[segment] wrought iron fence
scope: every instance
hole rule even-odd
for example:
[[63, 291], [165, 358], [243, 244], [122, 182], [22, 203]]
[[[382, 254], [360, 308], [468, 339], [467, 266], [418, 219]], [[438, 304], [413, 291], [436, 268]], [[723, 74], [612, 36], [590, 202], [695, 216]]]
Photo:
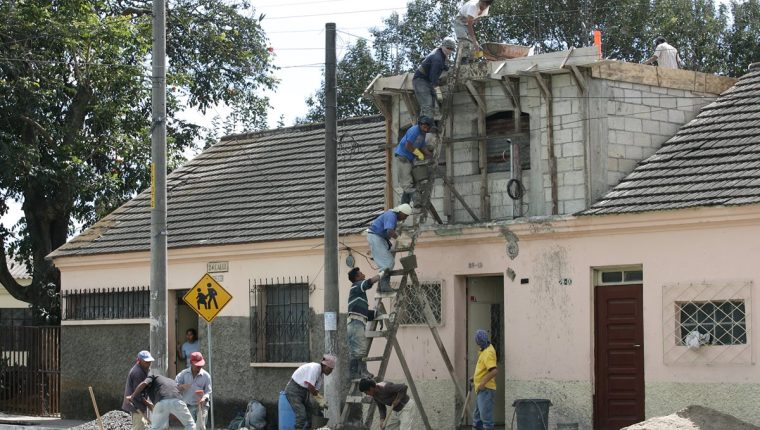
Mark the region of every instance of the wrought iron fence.
[[[417, 294], [420, 294], [426, 298], [433, 314], [434, 318], [433, 324], [440, 325], [442, 320], [442, 290], [440, 281], [420, 281], [418, 288], [411, 284], [406, 286], [404, 297], [399, 299], [403, 301], [405, 308], [405, 312], [402, 312], [399, 319], [399, 324], [406, 325], [418, 325], [427, 324], [424, 312], [424, 304]], [[392, 282], [392, 288], [398, 288], [398, 282]]]
[[60, 327], [34, 326], [0, 326], [0, 410], [7, 413], [38, 416], [57, 416], [60, 412]]
[[255, 283], [249, 281], [249, 294], [251, 329], [251, 358], [253, 362], [304, 362], [309, 360], [309, 284], [308, 279], [294, 280], [290, 278], [281, 280], [265, 280]]
[[63, 292], [63, 320], [94, 320], [127, 319], [148, 318], [150, 310], [150, 294], [148, 286], [131, 287], [72, 290]]

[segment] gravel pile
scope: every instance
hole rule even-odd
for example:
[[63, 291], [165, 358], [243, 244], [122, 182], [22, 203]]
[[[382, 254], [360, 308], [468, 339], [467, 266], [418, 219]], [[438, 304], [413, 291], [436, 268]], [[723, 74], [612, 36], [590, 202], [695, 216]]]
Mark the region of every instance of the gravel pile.
[[760, 427], [755, 426], [740, 420], [730, 415], [706, 407], [691, 405], [671, 415], [660, 417], [655, 417], [640, 423], [627, 427], [621, 430], [760, 430]]
[[[104, 430], [132, 430], [132, 425], [131, 418], [129, 414], [123, 411], [117, 410], [108, 412], [101, 416]], [[97, 418], [94, 420], [71, 429], [69, 430], [100, 430]]]

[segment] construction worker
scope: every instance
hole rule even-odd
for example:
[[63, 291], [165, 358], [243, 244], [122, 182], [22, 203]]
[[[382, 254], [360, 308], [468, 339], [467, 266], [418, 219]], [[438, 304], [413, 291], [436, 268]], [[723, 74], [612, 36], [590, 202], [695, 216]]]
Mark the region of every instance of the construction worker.
[[[128, 375], [124, 392], [125, 397], [121, 409], [131, 414], [132, 424], [133, 430], [145, 430], [147, 423], [146, 417], [147, 411], [147, 405], [142, 401], [145, 394], [141, 396], [132, 396], [138, 385], [148, 377], [151, 365], [154, 359], [148, 350], [138, 352], [136, 362], [131, 369]], [[134, 401], [128, 400], [130, 395]]]
[[183, 401], [187, 404], [192, 416], [196, 418], [198, 430], [205, 429], [208, 418], [210, 396], [212, 391], [211, 378], [210, 374], [203, 368], [205, 361], [201, 352], [192, 352], [189, 356], [191, 367], [183, 370], [175, 377], [179, 389], [183, 395]]
[[368, 242], [372, 257], [379, 267], [379, 271], [384, 274], [380, 277], [377, 293], [378, 296], [386, 296], [394, 294], [395, 290], [390, 287], [390, 277], [389, 275], [395, 264], [395, 259], [391, 249], [391, 238], [397, 239], [396, 227], [399, 221], [404, 221], [408, 216], [412, 214], [412, 208], [407, 202], [392, 209], [385, 211], [371, 222], [367, 232]]
[[458, 43], [462, 44], [461, 51], [462, 58], [461, 63], [465, 64], [474, 60], [473, 51], [473, 46], [476, 51], [483, 51], [477, 40], [474, 29], [474, 25], [476, 21], [488, 15], [489, 10], [492, 0], [469, 0], [460, 8], [457, 15], [454, 19], [453, 24]]
[[426, 116], [421, 116], [417, 124], [409, 128], [396, 147], [394, 153], [396, 160], [395, 166], [398, 186], [402, 189], [401, 203], [411, 203], [414, 197], [416, 191], [412, 173], [413, 164], [415, 159], [423, 160], [427, 158], [432, 158], [432, 152], [426, 147], [426, 135], [435, 124], [433, 118]]
[[[174, 415], [182, 424], [185, 430], [194, 430], [195, 426], [194, 420], [186, 404], [183, 400], [178, 388], [176, 381], [161, 375], [155, 375], [151, 374], [142, 382], [137, 387], [132, 395], [125, 398], [129, 401], [142, 398], [142, 402], [152, 411], [151, 420], [151, 430], [161, 430], [168, 427], [170, 415]], [[147, 391], [149, 399], [140, 396], [144, 389]]]
[[456, 50], [456, 41], [452, 38], [446, 37], [439, 47], [435, 48], [422, 62], [417, 68], [412, 81], [414, 92], [420, 108], [420, 116], [433, 118], [435, 111], [436, 95], [434, 87], [438, 86], [443, 72], [448, 70], [448, 59], [452, 52]]
[[487, 331], [480, 329], [475, 332], [475, 342], [480, 348], [473, 378], [473, 383], [476, 395], [476, 405], [473, 415], [473, 428], [481, 430], [490, 430], [494, 429], [494, 423], [493, 412], [496, 394], [496, 383], [494, 379], [498, 372], [496, 350], [490, 342]]
[[[359, 390], [372, 398], [377, 405], [381, 422], [380, 428], [384, 429], [415, 430], [419, 428], [416, 407], [414, 402], [407, 393], [408, 388], [406, 384], [396, 384], [386, 381], [377, 383], [371, 379], [361, 379], [359, 383]], [[386, 407], [391, 407], [391, 416], [389, 416]]]
[[285, 395], [295, 415], [295, 429], [299, 430], [307, 428], [307, 424], [310, 424], [311, 416], [318, 413], [318, 409], [313, 406], [309, 396], [317, 403], [320, 409], [324, 409], [326, 406], [325, 398], [319, 392], [323, 384], [323, 375], [330, 375], [335, 367], [336, 363], [336, 358], [331, 355], [324, 355], [320, 363], [307, 363], [297, 368], [285, 388]]
[[381, 278], [382, 273], [369, 279], [368, 280], [357, 266], [348, 272], [348, 278], [352, 284], [348, 298], [347, 338], [349, 350], [349, 369], [350, 379], [365, 378], [373, 378], [367, 369], [366, 363], [362, 360], [367, 354], [367, 338], [365, 334], [366, 323], [374, 319], [375, 311], [369, 309], [366, 291]]
[[651, 64], [656, 61], [658, 67], [672, 69], [679, 69], [679, 67], [682, 62], [676, 48], [667, 43], [664, 37], [659, 36], [654, 40], [655, 48], [655, 52], [653, 56], [646, 60], [643, 64]]

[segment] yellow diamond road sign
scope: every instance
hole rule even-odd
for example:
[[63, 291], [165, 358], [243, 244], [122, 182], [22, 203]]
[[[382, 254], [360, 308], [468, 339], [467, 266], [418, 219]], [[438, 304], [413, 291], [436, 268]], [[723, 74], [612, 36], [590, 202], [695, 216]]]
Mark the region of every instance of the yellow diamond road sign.
[[200, 316], [204, 318], [207, 322], [211, 322], [224, 307], [231, 301], [232, 297], [213, 277], [207, 273], [195, 284], [196, 285], [183, 296], [183, 300]]

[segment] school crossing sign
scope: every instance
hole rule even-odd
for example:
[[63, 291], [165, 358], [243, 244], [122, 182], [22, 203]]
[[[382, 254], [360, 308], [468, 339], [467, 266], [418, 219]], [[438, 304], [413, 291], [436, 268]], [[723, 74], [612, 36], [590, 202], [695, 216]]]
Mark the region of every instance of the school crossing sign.
[[206, 273], [183, 297], [184, 302], [200, 316], [210, 323], [223, 308], [231, 301], [232, 297], [213, 277]]

